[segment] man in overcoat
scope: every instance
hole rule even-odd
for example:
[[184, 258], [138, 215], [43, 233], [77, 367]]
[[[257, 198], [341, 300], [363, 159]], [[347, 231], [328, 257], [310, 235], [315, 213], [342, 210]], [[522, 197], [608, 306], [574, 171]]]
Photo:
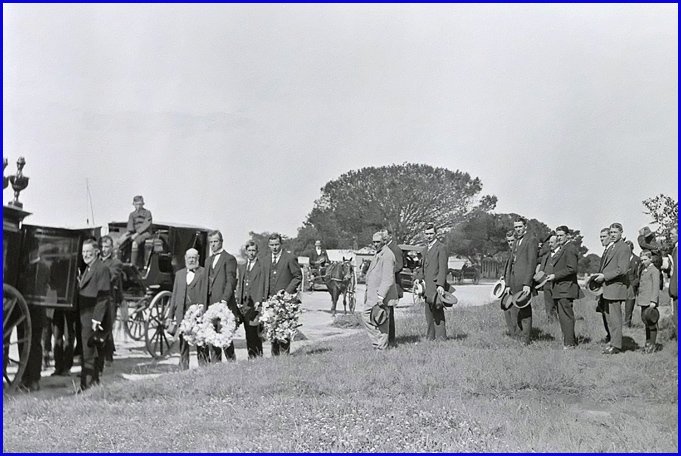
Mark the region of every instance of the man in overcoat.
[[395, 263], [394, 270], [395, 282], [398, 295], [397, 299], [392, 300], [388, 303], [389, 321], [389, 333], [388, 342], [391, 347], [396, 347], [396, 340], [395, 325], [394, 310], [403, 296], [403, 289], [401, 285], [401, 281], [400, 272], [404, 266], [402, 251], [393, 237], [392, 232], [389, 228], [384, 229], [387, 236], [388, 241], [387, 245], [393, 253], [395, 257]]

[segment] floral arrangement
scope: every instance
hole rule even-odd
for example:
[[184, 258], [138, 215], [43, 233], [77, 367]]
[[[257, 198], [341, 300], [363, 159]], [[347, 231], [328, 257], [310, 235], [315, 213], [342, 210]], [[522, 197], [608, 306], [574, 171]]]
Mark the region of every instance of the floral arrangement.
[[179, 327], [179, 334], [182, 334], [184, 340], [191, 345], [204, 345], [203, 341], [199, 341], [198, 333], [204, 311], [204, 304], [194, 304], [188, 308]]
[[300, 301], [295, 293], [292, 295], [285, 292], [273, 296], [266, 301], [262, 303], [262, 309], [260, 318], [260, 322], [263, 323], [264, 332], [268, 340], [272, 342], [277, 341], [288, 341], [293, 339], [297, 332], [297, 328], [301, 326], [299, 319], [301, 312]]
[[235, 318], [232, 312], [225, 303], [220, 302], [210, 305], [204, 312], [202, 303], [193, 305], [188, 309], [178, 331], [183, 335], [183, 339], [190, 345], [200, 346], [211, 345], [217, 347], [226, 348], [231, 344], [237, 327]]

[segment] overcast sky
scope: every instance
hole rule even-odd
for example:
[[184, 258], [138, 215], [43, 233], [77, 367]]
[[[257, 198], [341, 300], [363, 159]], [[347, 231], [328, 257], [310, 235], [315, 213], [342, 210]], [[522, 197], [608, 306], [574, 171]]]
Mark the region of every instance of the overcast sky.
[[[600, 254], [597, 230], [613, 221], [621, 221], [629, 238], [648, 221], [640, 201], [663, 192], [677, 199], [678, 39], [677, 5], [214, 5], [3, 5], [3, 154], [11, 161], [6, 173], [14, 173], [17, 156], [24, 155], [31, 184], [20, 198], [33, 214], [26, 222], [53, 225], [84, 226], [89, 213], [85, 184], [88, 179], [97, 225], [128, 218], [133, 195], [142, 193], [156, 220], [189, 223], [223, 230], [226, 249], [234, 251], [247, 240], [249, 231], [277, 231], [293, 237], [320, 195], [320, 187], [348, 170], [413, 161], [467, 172], [483, 180], [483, 193], [498, 196], [497, 212], [516, 212], [554, 226], [564, 224], [584, 232], [586, 246]], [[4, 202], [11, 200], [11, 188], [3, 193]]]

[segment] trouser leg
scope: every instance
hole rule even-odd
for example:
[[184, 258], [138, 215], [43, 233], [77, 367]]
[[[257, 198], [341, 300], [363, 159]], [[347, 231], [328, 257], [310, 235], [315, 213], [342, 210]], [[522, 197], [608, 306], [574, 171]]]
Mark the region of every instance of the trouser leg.
[[551, 289], [547, 287], [543, 291], [543, 295], [545, 307], [546, 317], [548, 323], [552, 323], [555, 321], [557, 314], [556, 303], [552, 295]]
[[373, 347], [379, 350], [385, 350], [388, 346], [388, 338], [389, 324], [386, 320], [383, 325], [375, 326], [371, 320], [371, 308], [364, 310], [361, 314], [361, 320], [366, 330]]
[[85, 309], [80, 309], [81, 341], [82, 352], [81, 373], [81, 388], [85, 389], [99, 382], [98, 360], [97, 359], [98, 355], [96, 347], [89, 342], [94, 332], [92, 329], [92, 324], [93, 308], [87, 308]]
[[442, 340], [446, 340], [446, 333], [444, 309], [436, 309], [433, 304], [426, 302], [425, 309], [427, 328], [426, 336], [428, 340], [433, 340], [437, 339]]
[[521, 339], [525, 345], [530, 344], [532, 324], [532, 309], [531, 304], [521, 309], [518, 309], [517, 318], [517, 326], [520, 332]]
[[606, 316], [607, 321], [611, 336], [610, 346], [622, 350], [622, 307], [623, 301], [606, 300], [606, 304], [608, 305], [608, 312]]
[[180, 336], [179, 342], [180, 346], [179, 348], [180, 352], [180, 356], [179, 367], [182, 370], [188, 370], [190, 361], [190, 347], [188, 343], [184, 339], [181, 334]]
[[260, 356], [262, 356], [263, 352], [262, 346], [262, 342], [259, 336], [259, 330], [258, 325], [253, 326], [245, 322], [245, 328], [247, 349], [249, 358], [254, 358]]
[[388, 342], [389, 346], [394, 347], [396, 346], [395, 321], [394, 314], [394, 306], [388, 306], [389, 317], [389, 321]]
[[629, 327], [631, 327], [632, 323], [633, 312], [635, 304], [635, 299], [627, 299], [625, 302], [624, 320], [623, 324]]
[[575, 346], [576, 344], [574, 328], [575, 326], [575, 320], [573, 308], [573, 300], [566, 298], [555, 299], [558, 312], [558, 316], [563, 336], [563, 342], [564, 346]]

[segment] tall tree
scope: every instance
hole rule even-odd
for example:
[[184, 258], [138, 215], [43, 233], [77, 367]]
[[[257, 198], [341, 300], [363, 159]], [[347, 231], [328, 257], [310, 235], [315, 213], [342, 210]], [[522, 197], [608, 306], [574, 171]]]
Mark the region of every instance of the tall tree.
[[398, 242], [412, 242], [418, 238], [426, 223], [431, 222], [444, 233], [476, 211], [484, 212], [494, 208], [498, 199], [494, 196], [480, 196], [482, 182], [477, 178], [473, 178], [467, 173], [419, 164], [405, 164], [364, 168], [347, 172], [324, 186], [322, 192], [307, 220], [323, 237], [326, 243], [337, 242], [340, 248], [351, 248], [352, 244], [365, 245], [369, 244], [372, 232], [384, 227], [390, 228]]
[[673, 227], [678, 227], [678, 203], [672, 198], [663, 194], [647, 199], [642, 202], [646, 210], [642, 211], [646, 214], [649, 214], [652, 218], [651, 223], [658, 224], [657, 233], [665, 236], [669, 236], [669, 230]]

